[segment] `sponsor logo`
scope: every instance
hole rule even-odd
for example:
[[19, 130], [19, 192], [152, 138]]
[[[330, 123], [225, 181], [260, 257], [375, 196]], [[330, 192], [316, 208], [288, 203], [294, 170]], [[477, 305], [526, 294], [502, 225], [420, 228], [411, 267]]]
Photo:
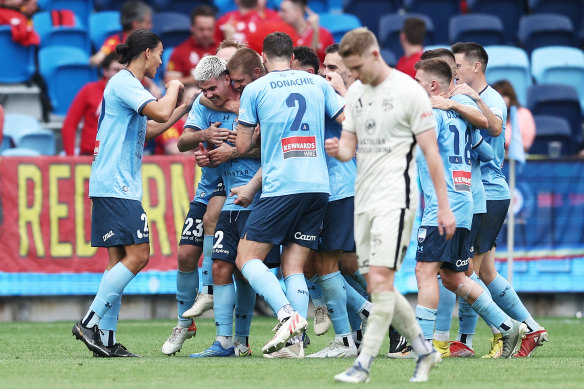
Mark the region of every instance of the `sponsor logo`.
[[428, 111], [430, 112], [425, 112], [420, 115], [420, 118], [423, 119], [427, 117], [429, 117], [433, 115], [432, 111]]
[[123, 186], [122, 189], [124, 192], [128, 192], [128, 187], [127, 186]]
[[302, 234], [301, 232], [297, 232], [294, 234], [294, 238], [299, 240], [310, 241], [316, 241], [316, 236], [314, 235], [310, 235]]
[[100, 145], [100, 141], [96, 139], [94, 147], [94, 148], [93, 158], [94, 162], [97, 157], [99, 151]]
[[463, 260], [457, 260], [456, 263], [456, 267], [460, 267], [467, 266], [469, 261], [470, 260], [467, 259]]
[[111, 230], [103, 236], [103, 240], [104, 242], [108, 240], [110, 237], [114, 236], [114, 232]]
[[365, 122], [365, 129], [368, 134], [372, 136], [376, 129], [376, 122], [372, 119], [370, 119]]
[[452, 177], [454, 185], [454, 189], [457, 191], [461, 191], [470, 192], [471, 190], [471, 172], [459, 171], [456, 170], [452, 172]]
[[382, 102], [382, 106], [384, 111], [386, 112], [393, 109], [393, 104], [391, 99], [383, 99]]
[[283, 157], [284, 159], [293, 158], [312, 158], [317, 157], [316, 142], [315, 136], [298, 136], [296, 137], [290, 137], [282, 139], [282, 145]]
[[426, 228], [419, 228], [418, 231], [417, 237], [418, 243], [422, 243], [425, 240], [427, 232]]
[[189, 59], [192, 65], [196, 66], [200, 60], [200, 57], [197, 52], [192, 51], [190, 54]]
[[356, 103], [355, 106], [355, 111], [358, 115], [359, 114], [363, 111], [363, 104], [361, 100], [361, 98], [359, 98]]

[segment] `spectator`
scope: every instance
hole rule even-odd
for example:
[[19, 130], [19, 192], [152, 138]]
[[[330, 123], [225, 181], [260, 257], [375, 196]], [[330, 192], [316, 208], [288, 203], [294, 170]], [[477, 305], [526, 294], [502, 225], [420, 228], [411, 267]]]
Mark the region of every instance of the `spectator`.
[[125, 67], [118, 62], [116, 53], [109, 53], [102, 62], [103, 77], [100, 81], [91, 82], [82, 87], [82, 88], [75, 97], [69, 109], [62, 127], [62, 135], [63, 147], [66, 155], [75, 155], [75, 151], [77, 128], [82, 118], [84, 120], [79, 150], [79, 155], [93, 155], [98, 124], [98, 119], [101, 112], [103, 93], [108, 80], [120, 70]]
[[204, 5], [195, 9], [191, 14], [191, 37], [173, 49], [165, 74], [164, 80], [166, 84], [173, 79], [177, 79], [182, 82], [185, 86], [194, 85], [195, 81], [191, 73], [202, 57], [215, 54], [217, 46], [217, 42], [215, 38], [215, 11], [210, 7]]
[[258, 0], [234, 0], [239, 9], [228, 12], [217, 21], [217, 35], [222, 40], [234, 40], [240, 43], [247, 42], [249, 33], [255, 32], [262, 22], [266, 21], [266, 17], [273, 14], [265, 13], [265, 8], [261, 13], [258, 9]]
[[[305, 45], [313, 49], [317, 54], [321, 63], [325, 60], [325, 48], [335, 43], [332, 34], [326, 29], [319, 26], [319, 16], [308, 8], [307, 4], [307, 0], [285, 0], [280, 3], [280, 16], [284, 22], [294, 28], [298, 37], [296, 43], [298, 46]], [[305, 18], [305, 13], [309, 16]]]
[[396, 69], [407, 74], [413, 78], [415, 78], [416, 71], [414, 68], [415, 63], [419, 61], [423, 51], [423, 42], [426, 32], [426, 25], [423, 19], [411, 17], [405, 20], [400, 35], [400, 43], [404, 51], [404, 55], [399, 59], [396, 65]]
[[[505, 128], [505, 148], [507, 149], [511, 139], [512, 123], [516, 122], [520, 130], [524, 150], [527, 152], [533, 143], [536, 133], [535, 121], [529, 109], [520, 106], [514, 89], [510, 82], [506, 80], [502, 80], [495, 83], [493, 87], [503, 98], [506, 104], [508, 112], [507, 117], [507, 122]], [[516, 118], [512, 118], [516, 111]], [[513, 106], [517, 109], [512, 109]]]
[[121, 18], [122, 32], [111, 36], [106, 39], [98, 52], [91, 56], [89, 65], [98, 67], [107, 55], [115, 51], [117, 45], [124, 42], [129, 34], [138, 29], [143, 29], [150, 30], [152, 27], [152, 11], [151, 7], [141, 1], [136, 1], [132, 0], [124, 3], [121, 10]]
[[0, 0], [0, 25], [10, 25], [11, 27], [12, 40], [24, 46], [39, 45], [40, 43], [40, 39], [38, 34], [34, 30], [31, 23], [28, 19], [26, 15], [21, 12], [21, 7], [25, 6], [25, 1], [21, 0]]
[[[177, 144], [183, 129], [185, 122], [185, 118], [181, 118], [167, 130], [161, 134], [154, 138], [156, 147], [155, 148], [154, 155], [173, 155], [182, 154], [178, 148]], [[193, 151], [186, 151], [185, 154], [193, 154]]]

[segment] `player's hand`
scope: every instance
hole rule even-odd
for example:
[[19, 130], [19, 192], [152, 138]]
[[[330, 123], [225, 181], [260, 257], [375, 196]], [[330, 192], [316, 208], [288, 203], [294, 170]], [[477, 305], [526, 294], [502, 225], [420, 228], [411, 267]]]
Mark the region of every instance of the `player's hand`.
[[447, 111], [452, 109], [455, 103], [451, 100], [438, 95], [437, 95], [435, 96], [430, 97], [430, 103], [431, 101], [432, 108], [434, 108]]
[[209, 153], [207, 149], [201, 144], [200, 143], [197, 149], [195, 149], [194, 156], [197, 164], [201, 167], [205, 167], [210, 165], [210, 160], [208, 154]]
[[195, 100], [201, 92], [201, 90], [197, 88], [188, 88], [188, 93], [184, 101], [185, 105], [192, 106]]
[[347, 91], [346, 87], [342, 78], [338, 73], [334, 72], [331, 72], [326, 75], [326, 79], [333, 88], [338, 93], [342, 96], [345, 96]]
[[208, 157], [211, 165], [216, 166], [220, 164], [228, 161], [234, 158], [234, 154], [235, 148], [231, 146], [226, 143], [222, 143], [221, 145], [212, 150], [208, 152]]
[[255, 195], [251, 189], [248, 182], [248, 184], [241, 186], [232, 188], [229, 196], [237, 196], [234, 201], [235, 204], [242, 206], [245, 208], [249, 206], [252, 202]]
[[319, 25], [319, 15], [313, 11], [307, 6], [305, 6], [304, 9], [306, 13], [308, 16], [306, 20], [313, 29], [314, 30], [318, 29]]
[[221, 122], [215, 122], [205, 131], [208, 131], [206, 140], [216, 145], [219, 145], [225, 141], [226, 141], [229, 135], [229, 131], [225, 128], [220, 128]]
[[229, 130], [228, 133], [229, 133], [228, 136], [227, 141], [233, 143], [231, 144], [235, 144], [236, 139], [237, 135], [237, 132], [235, 131]]
[[339, 152], [340, 147], [339, 143], [339, 139], [336, 137], [332, 137], [334, 138], [329, 138], [325, 140], [325, 150], [328, 155], [332, 157], [336, 158]]
[[174, 79], [172, 80], [171, 80], [165, 85], [166, 89], [170, 89], [172, 87], [176, 87], [180, 93], [184, 88], [184, 84], [178, 80]]
[[230, 101], [226, 101], [223, 108], [227, 111], [237, 114], [239, 114], [240, 103], [239, 101], [229, 100]]
[[456, 224], [455, 217], [449, 207], [445, 209], [439, 209], [437, 216], [438, 230], [440, 235], [445, 235], [446, 240], [450, 240], [453, 236], [455, 232], [456, 228]]
[[222, 32], [224, 37], [224, 40], [231, 40], [233, 36], [236, 32], [236, 28], [235, 27], [233, 18], [230, 18], [228, 22], [220, 26], [219, 28]]
[[450, 95], [453, 96], [457, 94], [463, 94], [468, 96], [476, 102], [480, 99], [480, 95], [472, 88], [467, 84], [465, 83], [460, 83], [462, 84], [457, 84], [453, 90], [451, 91]]

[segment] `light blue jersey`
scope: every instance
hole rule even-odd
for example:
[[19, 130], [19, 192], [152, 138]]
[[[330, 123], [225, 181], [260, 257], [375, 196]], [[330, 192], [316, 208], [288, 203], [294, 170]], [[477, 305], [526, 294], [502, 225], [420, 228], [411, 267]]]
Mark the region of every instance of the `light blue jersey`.
[[[471, 128], [455, 111], [444, 111], [433, 108], [433, 114], [436, 121], [437, 142], [445, 171], [445, 177], [449, 203], [456, 220], [457, 227], [471, 229], [473, 202], [471, 184]], [[417, 153], [418, 171], [421, 186], [424, 193], [425, 208], [423, 213], [421, 226], [437, 226], [438, 201], [423, 153]]]
[[241, 97], [239, 120], [241, 124], [252, 127], [260, 125], [261, 133], [262, 198], [301, 193], [329, 193], [329, 181], [324, 148], [324, 120], [325, 114], [333, 119], [343, 111], [344, 103], [324, 78], [306, 72], [288, 69], [284, 71], [274, 71], [246, 86]]
[[507, 117], [507, 107], [501, 95], [489, 85], [480, 94], [481, 98], [493, 113], [502, 120], [502, 131], [500, 135], [496, 137], [490, 136], [486, 130], [482, 129], [481, 134], [485, 141], [490, 144], [494, 151], [494, 156], [493, 160], [481, 164], [482, 179], [484, 184], [487, 200], [503, 200], [510, 199], [510, 194], [508, 185], [502, 172], [505, 150], [505, 128]]
[[[183, 128], [190, 128], [199, 131], [207, 129], [212, 124], [216, 122], [221, 122], [220, 127], [233, 131], [235, 126], [234, 121], [236, 117], [234, 113], [214, 111], [204, 106], [200, 102], [201, 94], [196, 99], [192, 106], [187, 119]], [[202, 174], [198, 184], [195, 196], [195, 202], [199, 202], [207, 205], [211, 195], [217, 187], [221, 179], [221, 172], [219, 168], [215, 168], [201, 167]]]
[[142, 201], [142, 189], [141, 166], [146, 134], [147, 118], [141, 115], [141, 111], [146, 104], [156, 100], [128, 70], [122, 70], [110, 79], [104, 91], [101, 112], [98, 123], [98, 128], [89, 185], [89, 197], [110, 197], [137, 200]]
[[[355, 157], [346, 162], [342, 162], [336, 159], [326, 155], [326, 161], [328, 169], [330, 190], [329, 202], [349, 197], [354, 197], [355, 193], [356, 163], [356, 159]], [[338, 123], [334, 120], [327, 117], [325, 120], [325, 139], [336, 137], [340, 138], [342, 129], [342, 125]]]
[[253, 177], [260, 168], [261, 163], [259, 158], [235, 158], [220, 165], [219, 167], [225, 188], [226, 196], [222, 211], [245, 210], [251, 210], [256, 201], [260, 198], [261, 191], [258, 191], [252, 203], [247, 208], [237, 205], [234, 202], [237, 196], [230, 196], [231, 189], [240, 186], [247, 184]]

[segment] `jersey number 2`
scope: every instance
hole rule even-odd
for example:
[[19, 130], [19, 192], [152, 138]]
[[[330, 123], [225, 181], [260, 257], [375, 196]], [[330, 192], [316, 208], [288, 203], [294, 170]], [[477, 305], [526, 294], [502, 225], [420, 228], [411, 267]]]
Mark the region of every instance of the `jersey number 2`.
[[290, 127], [290, 131], [297, 131], [300, 129], [304, 131], [309, 131], [309, 127], [308, 123], [302, 123], [303, 116], [306, 110], [306, 101], [303, 95], [296, 93], [291, 93], [286, 100], [287, 106], [293, 109], [296, 105], [296, 102], [298, 102], [298, 110], [294, 119]]

